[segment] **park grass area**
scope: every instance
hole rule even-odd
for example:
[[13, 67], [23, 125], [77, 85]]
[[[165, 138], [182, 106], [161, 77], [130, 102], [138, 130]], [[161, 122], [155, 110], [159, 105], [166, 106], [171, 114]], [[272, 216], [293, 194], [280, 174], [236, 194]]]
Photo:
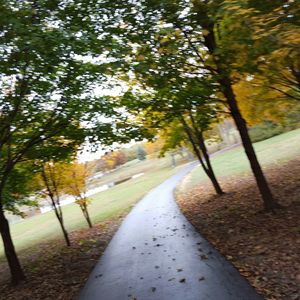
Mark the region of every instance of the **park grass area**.
[[[291, 160], [300, 156], [300, 129], [297, 129], [254, 144], [255, 150], [259, 160], [263, 167], [266, 168], [270, 166], [281, 165]], [[251, 174], [250, 166], [243, 148], [244, 147], [240, 146], [219, 154], [212, 157], [212, 164], [217, 177], [219, 178], [224, 177], [229, 177], [239, 175], [247, 176], [247, 175]], [[183, 188], [187, 191], [194, 187], [196, 185], [202, 182], [208, 182], [208, 178], [200, 166], [191, 172], [187, 180], [185, 180], [185, 184]]]
[[[99, 178], [90, 180], [90, 184], [92, 188], [96, 186], [99, 186], [115, 182], [124, 180], [138, 174], [152, 172], [154, 169], [167, 168], [172, 165], [171, 157], [167, 156], [162, 158], [152, 157], [148, 155], [146, 160], [141, 160], [135, 159], [126, 163], [123, 165], [105, 174]], [[176, 155], [175, 158], [176, 162], [180, 163], [184, 159], [180, 155]]]
[[241, 147], [229, 150], [212, 157], [212, 162], [219, 181], [226, 194], [221, 196], [216, 195], [211, 184], [204, 176], [200, 168], [196, 168], [187, 176], [183, 180], [176, 190], [177, 201], [182, 211], [195, 228], [217, 248], [240, 272], [256, 289], [266, 300], [291, 299], [299, 299], [300, 295], [299, 252], [300, 243], [299, 238], [300, 218], [300, 130], [298, 129], [255, 144], [255, 148], [274, 196], [283, 207], [274, 213], [264, 212], [261, 198], [244, 153]]
[[[125, 166], [125, 171], [121, 168], [115, 172], [114, 176], [119, 176], [118, 171], [123, 176], [124, 174], [135, 173], [141, 173], [142, 169], [145, 174], [139, 177], [117, 185], [105, 191], [90, 197], [91, 201], [89, 208], [91, 219], [93, 223], [101, 222], [126, 214], [139, 199], [153, 188], [170, 176], [178, 171], [180, 166], [175, 168], [171, 167], [171, 163], [169, 158], [163, 158], [133, 163], [131, 166]], [[60, 227], [53, 211], [51, 211], [11, 225], [11, 232], [16, 249], [22, 256], [22, 252], [29, 250], [34, 246], [39, 244], [39, 243], [62, 238]], [[76, 204], [70, 204], [63, 207], [64, 218], [66, 227], [69, 232], [85, 228], [87, 227], [86, 222], [78, 205]], [[0, 260], [4, 261], [3, 247], [1, 242], [0, 249]], [[178, 163], [182, 163], [184, 160], [178, 160]]]

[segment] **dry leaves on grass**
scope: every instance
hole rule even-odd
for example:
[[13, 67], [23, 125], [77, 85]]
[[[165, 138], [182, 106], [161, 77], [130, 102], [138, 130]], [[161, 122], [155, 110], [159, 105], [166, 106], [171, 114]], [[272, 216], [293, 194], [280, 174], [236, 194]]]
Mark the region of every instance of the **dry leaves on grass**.
[[299, 289], [300, 281], [299, 253], [300, 245], [299, 233], [300, 225], [299, 219], [300, 205], [300, 160], [294, 160], [285, 165], [266, 169], [266, 174], [275, 196], [284, 207], [284, 209], [276, 211], [276, 214], [262, 212], [262, 203], [254, 180], [251, 176], [228, 178], [223, 178], [219, 181], [226, 192], [224, 196], [218, 197], [213, 195], [213, 191], [209, 183], [197, 187], [188, 194], [178, 193], [178, 202], [183, 212], [195, 227], [225, 256], [230, 260], [258, 291], [267, 299], [300, 299]]
[[9, 273], [5, 261], [0, 263], [1, 272], [0, 283], [0, 299], [11, 300], [22, 300], [55, 299], [60, 300], [75, 299], [98, 260], [123, 219], [120, 218], [96, 224], [93, 229], [85, 229], [73, 232], [70, 235], [72, 246], [67, 248], [62, 239], [48, 242], [27, 250], [25, 255], [19, 254], [28, 280], [16, 287], [12, 287], [9, 282]]

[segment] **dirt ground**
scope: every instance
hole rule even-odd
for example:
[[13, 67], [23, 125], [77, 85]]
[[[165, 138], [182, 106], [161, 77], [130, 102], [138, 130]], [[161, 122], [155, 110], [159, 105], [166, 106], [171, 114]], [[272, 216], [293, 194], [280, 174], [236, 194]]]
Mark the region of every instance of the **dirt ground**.
[[110, 240], [122, 221], [122, 217], [117, 219], [96, 224], [93, 229], [86, 229], [70, 233], [72, 247], [66, 247], [63, 240], [57, 240], [45, 243], [35, 248], [28, 249], [25, 254], [20, 255], [21, 262], [24, 268], [27, 278], [25, 282], [16, 287], [11, 287], [9, 279], [9, 272], [5, 261], [0, 262], [0, 299], [11, 300], [34, 300], [42, 299], [47, 300], [60, 299], [67, 300], [76, 299], [80, 290], [84, 285], [90, 273], [102, 254]]
[[275, 197], [284, 207], [274, 213], [264, 213], [261, 199], [252, 176], [244, 176], [228, 178], [221, 178], [220, 182], [226, 193], [224, 196], [215, 196], [209, 183], [199, 185], [187, 194], [181, 192], [180, 186], [176, 192], [178, 203], [185, 215], [200, 233], [208, 239], [249, 281], [265, 299], [284, 299], [293, 300], [300, 299], [300, 292], [298, 288], [300, 284], [300, 220], [299, 216], [300, 210], [300, 160], [294, 160], [284, 165], [269, 167], [265, 172]]

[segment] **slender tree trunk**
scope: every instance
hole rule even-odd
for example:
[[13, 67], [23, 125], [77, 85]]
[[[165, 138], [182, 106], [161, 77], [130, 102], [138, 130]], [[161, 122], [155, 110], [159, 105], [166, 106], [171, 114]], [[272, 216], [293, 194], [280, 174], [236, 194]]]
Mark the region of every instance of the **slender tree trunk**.
[[192, 145], [194, 151], [204, 171], [209, 178], [214, 188], [216, 193], [219, 195], [223, 195], [224, 193], [221, 188], [213, 172], [210, 171], [205, 164], [202, 158], [201, 153], [198, 148], [190, 129], [183, 118], [181, 120], [184, 126], [184, 129], [188, 137], [188, 138]]
[[[4, 250], [9, 267], [11, 275], [11, 281], [14, 286], [18, 284], [25, 279], [25, 275], [23, 271], [16, 252], [14, 246], [10, 231], [9, 225], [8, 221], [5, 216], [3, 206], [3, 191], [6, 183], [8, 179], [9, 174], [13, 168], [14, 165], [11, 159], [8, 158], [5, 169], [3, 172], [0, 184], [0, 231], [3, 243]], [[10, 147], [9, 149], [9, 156], [10, 158]]]
[[[67, 230], [65, 229], [62, 210], [60, 206], [59, 195], [56, 185], [54, 181], [55, 181], [51, 173], [50, 174], [49, 179], [46, 172], [45, 166], [43, 166], [42, 171], [42, 177], [46, 187], [48, 195], [51, 200], [52, 206], [54, 210], [56, 216], [58, 220], [63, 233], [64, 238], [67, 245], [67, 246], [71, 246], [71, 243], [68, 234]], [[52, 190], [51, 185], [49, 181], [52, 181], [52, 184], [54, 191]], [[57, 199], [55, 199], [55, 194], [56, 196]], [[50, 173], [50, 168], [49, 171]]]
[[71, 245], [71, 244], [68, 233], [64, 226], [64, 223], [62, 222], [60, 222], [61, 227], [63, 232], [64, 238], [68, 247], [72, 246]]
[[249, 135], [246, 123], [241, 114], [237, 104], [230, 80], [229, 78], [223, 77], [220, 81], [221, 86], [222, 84], [224, 94], [230, 107], [231, 113], [241, 137], [242, 143], [246, 154], [250, 163], [252, 171], [254, 175], [261, 195], [264, 203], [265, 210], [269, 211], [275, 208], [280, 208], [280, 206], [274, 198], [270, 189], [267, 181], [258, 160], [253, 146]]
[[5, 253], [11, 274], [11, 279], [13, 284], [15, 285], [19, 283], [25, 279], [25, 276], [16, 253], [13, 243], [9, 227], [9, 224], [4, 214], [3, 208], [0, 205], [0, 229], [1, 235], [3, 242]]
[[82, 204], [84, 205], [80, 206], [84, 216], [88, 224], [89, 228], [92, 228], [93, 227], [89, 214], [88, 209], [86, 204]]
[[71, 244], [68, 234], [67, 230], [65, 228], [63, 219], [62, 212], [59, 212], [59, 211], [56, 204], [53, 199], [51, 199], [53, 208], [54, 208], [55, 214], [58, 220], [63, 233], [64, 238], [66, 243], [68, 247], [72, 245]]
[[217, 193], [218, 194], [220, 195], [225, 194], [220, 185], [215, 175], [213, 168], [211, 164], [210, 158], [206, 147], [204, 142], [202, 133], [198, 132], [197, 134], [198, 138], [199, 146], [202, 152], [208, 168], [210, 174], [210, 178], [214, 186]]
[[225, 194], [220, 185], [215, 175], [206, 146], [204, 141], [203, 134], [198, 128], [196, 123], [191, 112], [190, 111], [190, 116], [195, 134], [197, 138], [198, 145], [202, 152], [205, 160], [209, 175], [209, 176], [216, 191], [219, 195]]
[[[219, 78], [218, 80], [221, 87], [224, 95], [230, 108], [231, 114], [234, 120], [241, 137], [242, 143], [246, 154], [251, 166], [252, 171], [256, 180], [259, 190], [263, 200], [265, 210], [269, 211], [281, 207], [274, 198], [268, 184], [258, 160], [253, 146], [249, 135], [246, 123], [242, 116], [237, 104], [236, 98], [232, 88], [232, 84], [229, 76], [225, 68], [222, 64], [220, 57], [215, 56], [215, 54], [217, 47], [214, 30], [214, 22], [202, 22], [202, 27], [207, 30], [208, 34], [204, 36], [205, 44], [213, 58]], [[206, 20], [209, 18], [208, 15]]]

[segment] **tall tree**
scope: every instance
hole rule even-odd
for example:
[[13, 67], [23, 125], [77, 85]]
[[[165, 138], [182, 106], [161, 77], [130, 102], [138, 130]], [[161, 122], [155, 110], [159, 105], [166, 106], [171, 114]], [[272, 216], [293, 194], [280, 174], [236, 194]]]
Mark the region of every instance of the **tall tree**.
[[[115, 140], [124, 141], [137, 136], [138, 129], [130, 126], [130, 122], [126, 116], [122, 118], [122, 112], [114, 108], [114, 104], [107, 102], [105, 97], [98, 97], [94, 89], [106, 80], [106, 67], [93, 58], [105, 52], [110, 36], [103, 34], [102, 39], [99, 38], [104, 29], [101, 25], [100, 16], [103, 11], [95, 9], [96, 2], [83, 0], [74, 2], [66, 1], [30, 0], [26, 1], [10, 0], [2, 0], [0, 4], [0, 26], [1, 30], [0, 41], [1, 62], [0, 67], [0, 154], [0, 230], [8, 263], [10, 268], [13, 283], [17, 283], [24, 279], [24, 275], [14, 247], [7, 220], [4, 211], [9, 205], [4, 198], [8, 199], [4, 194], [12, 174], [19, 164], [27, 160], [48, 158], [49, 147], [55, 147], [63, 151], [69, 151], [87, 139], [97, 145], [101, 139], [102, 144], [111, 145]], [[118, 122], [114, 119], [119, 116]]]
[[[129, 29], [128, 32], [135, 44], [135, 52], [140, 49], [146, 49], [148, 45], [152, 45], [154, 54], [160, 52], [161, 44], [168, 40], [181, 43], [180, 47], [182, 55], [185, 59], [183, 66], [189, 65], [193, 67], [194, 71], [198, 70], [198, 75], [200, 78], [205, 74], [210, 74], [222, 95], [239, 131], [243, 145], [258, 186], [266, 210], [272, 210], [280, 206], [274, 198], [258, 160], [249, 136], [247, 125], [239, 109], [233, 89], [234, 76], [237, 71], [234, 67], [235, 61], [235, 53], [242, 54], [230, 47], [226, 34], [226, 18], [222, 13], [223, 4], [230, 1], [203, 1], [199, 0], [189, 1], [178, 1], [166, 0], [164, 1], [138, 1], [136, 5], [138, 6], [139, 14], [135, 15], [132, 11], [133, 8], [128, 4], [129, 8], [123, 12], [122, 22], [126, 24]], [[159, 74], [160, 68], [153, 72]], [[138, 34], [133, 35], [133, 31]]]
[[[0, 67], [1, 77], [1, 86], [0, 105], [1, 109], [0, 144], [1, 157], [0, 166], [0, 229], [7, 259], [10, 267], [13, 283], [17, 283], [25, 277], [17, 257], [10, 234], [9, 226], [4, 214], [5, 204], [3, 198], [3, 194], [9, 179], [10, 175], [19, 163], [38, 152], [45, 141], [49, 141], [56, 137], [66, 135], [83, 136], [83, 129], [79, 129], [79, 120], [83, 115], [83, 111], [87, 109], [87, 105], [81, 101], [80, 96], [86, 89], [72, 84], [82, 80], [88, 82], [82, 75], [87, 66], [74, 58], [71, 54], [78, 43], [65, 31], [63, 26], [55, 26], [55, 22], [60, 22], [60, 16], [54, 13], [55, 8], [47, 2], [39, 3], [35, 2], [4, 1], [1, 4], [1, 27], [3, 34], [0, 39], [2, 59]], [[54, 141], [64, 147], [63, 139]], [[81, 106], [83, 110], [77, 110]]]
[[[178, 28], [171, 26], [158, 18], [161, 14], [156, 15], [151, 9], [143, 8], [143, 2], [139, 2], [145, 15], [134, 26], [139, 33], [139, 37], [129, 31], [122, 42], [129, 41], [133, 44], [131, 51], [126, 55], [126, 61], [130, 61], [128, 81], [133, 87], [132, 91], [140, 90], [140, 95], [132, 98], [128, 95], [125, 96], [125, 106], [129, 108], [132, 114], [141, 112], [145, 115], [141, 119], [146, 128], [160, 126], [159, 122], [164, 123], [178, 118], [183, 125], [189, 140], [193, 144], [198, 158], [206, 173], [212, 182], [218, 194], [224, 194], [215, 176], [203, 138], [203, 132], [207, 130], [210, 122], [224, 105], [223, 99], [217, 95], [218, 91], [209, 73], [200, 71], [194, 60], [194, 49], [190, 49], [190, 46], [185, 37]], [[130, 17], [135, 18], [129, 13], [119, 23], [126, 22]], [[124, 68], [120, 68], [120, 72], [124, 72]], [[163, 117], [159, 120], [162, 112]]]
[[[224, 193], [216, 178], [204, 140], [204, 133], [209, 127], [212, 120], [216, 118], [219, 106], [213, 94], [214, 87], [209, 84], [209, 80], [205, 81], [203, 77], [201, 82], [194, 78], [185, 78], [178, 81], [176, 77], [166, 76], [162, 71], [162, 75], [158, 75], [155, 79], [150, 78], [152, 91], [147, 93], [142, 91], [140, 95], [134, 95], [134, 93], [127, 92], [121, 101], [131, 109], [131, 113], [138, 114], [140, 119], [144, 122], [145, 126], [154, 130], [159, 128], [162, 131], [172, 128], [177, 131], [181, 129], [191, 145], [194, 152], [205, 172], [211, 181], [217, 194], [221, 195]], [[180, 144], [182, 135], [172, 134], [167, 139], [169, 145], [177, 146]], [[142, 108], [137, 112], [136, 107]], [[171, 138], [174, 143], [169, 143]]]
[[[280, 206], [274, 198], [258, 160], [255, 151], [251, 142], [246, 123], [239, 109], [233, 89], [232, 77], [229, 63], [227, 63], [227, 57], [222, 54], [222, 32], [220, 28], [219, 31], [218, 36], [216, 36], [218, 22], [216, 23], [214, 19], [218, 12], [218, 7], [214, 7], [211, 9], [207, 3], [204, 7], [200, 1], [195, 1], [192, 10], [194, 13], [195, 21], [201, 26], [203, 38], [202, 42], [204, 46], [206, 46], [209, 54], [212, 60], [221, 90], [225, 97], [238, 130], [239, 131], [244, 148], [249, 161], [259, 189], [264, 202], [264, 206], [266, 210], [271, 210]], [[195, 53], [199, 54], [199, 50], [195, 49]]]

